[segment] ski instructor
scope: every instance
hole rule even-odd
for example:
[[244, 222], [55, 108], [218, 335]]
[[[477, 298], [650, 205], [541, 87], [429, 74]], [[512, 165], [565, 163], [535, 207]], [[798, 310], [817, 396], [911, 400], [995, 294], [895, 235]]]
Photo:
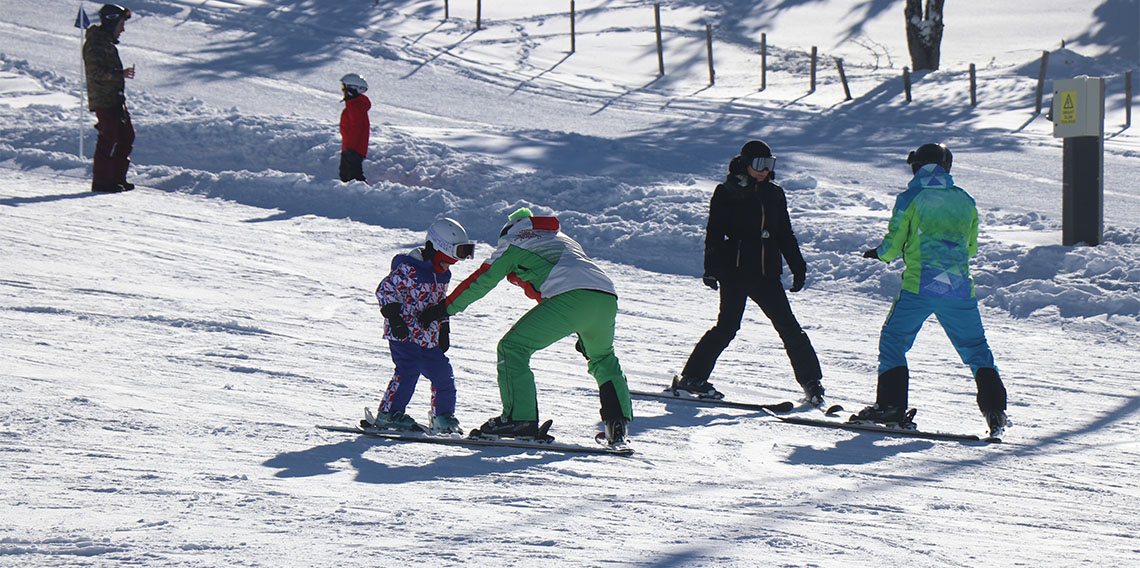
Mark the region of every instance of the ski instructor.
[[790, 292], [798, 292], [804, 287], [807, 267], [793, 231], [783, 189], [774, 183], [776, 159], [765, 142], [753, 139], [743, 146], [739, 155], [731, 159], [726, 180], [715, 188], [710, 204], [706, 231], [703, 283], [713, 290], [720, 290], [720, 307], [716, 324], [704, 334], [693, 350], [682, 371], [668, 390], [683, 390], [704, 398], [723, 398], [723, 394], [715, 390], [709, 379], [718, 358], [739, 331], [747, 300], [751, 299], [760, 307], [778, 333], [807, 402], [818, 407], [824, 404], [821, 368], [815, 350], [794, 315], [780, 278], [784, 260], [794, 277]]
[[135, 75], [134, 67], [124, 68], [117, 50], [118, 39], [124, 30], [125, 23], [131, 16], [130, 10], [116, 4], [105, 4], [99, 11], [100, 25], [88, 27], [82, 53], [87, 83], [89, 109], [96, 114], [98, 135], [94, 154], [92, 188], [94, 192], [115, 193], [133, 189], [135, 185], [126, 181], [135, 134], [125, 99], [125, 79], [133, 79]]
[[458, 313], [488, 293], [504, 278], [524, 289], [526, 295], [540, 303], [520, 318], [500, 340], [497, 347], [497, 372], [503, 412], [480, 426], [480, 433], [495, 437], [534, 439], [540, 436], [535, 378], [529, 364], [532, 354], [572, 334], [579, 335], [576, 347], [588, 360], [588, 370], [598, 383], [606, 440], [611, 446], [625, 443], [632, 411], [627, 382], [613, 348], [617, 301], [614, 283], [585, 253], [578, 243], [561, 231], [558, 219], [551, 216], [534, 216], [528, 208], [521, 208], [510, 215], [499, 236], [497, 248], [483, 265], [457, 286], [447, 299], [423, 310], [418, 320], [424, 324]]
[[878, 246], [864, 251], [863, 257], [889, 262], [901, 255], [906, 265], [902, 277], [902, 289], [892, 305], [880, 334], [876, 403], [850, 418], [852, 422], [875, 423], [914, 429], [913, 411], [907, 411], [909, 374], [906, 356], [924, 322], [931, 314], [935, 315], [961, 358], [973, 371], [977, 389], [977, 404], [985, 419], [992, 437], [1000, 437], [1007, 423], [1006, 413], [1007, 393], [998, 373], [984, 333], [969, 267], [969, 259], [976, 255], [978, 244], [978, 213], [974, 199], [964, 190], [956, 186], [950, 174], [953, 155], [944, 144], [922, 144], [906, 158], [914, 176], [896, 200], [886, 235]]

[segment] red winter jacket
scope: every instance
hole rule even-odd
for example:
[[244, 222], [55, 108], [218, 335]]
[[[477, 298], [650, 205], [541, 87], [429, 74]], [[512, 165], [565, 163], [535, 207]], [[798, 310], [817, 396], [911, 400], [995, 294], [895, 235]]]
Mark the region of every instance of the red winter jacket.
[[367, 156], [368, 143], [370, 130], [370, 124], [368, 113], [371, 106], [370, 100], [362, 94], [345, 101], [345, 108], [342, 112], [340, 119], [340, 131], [342, 138], [342, 151], [350, 149], [365, 157]]

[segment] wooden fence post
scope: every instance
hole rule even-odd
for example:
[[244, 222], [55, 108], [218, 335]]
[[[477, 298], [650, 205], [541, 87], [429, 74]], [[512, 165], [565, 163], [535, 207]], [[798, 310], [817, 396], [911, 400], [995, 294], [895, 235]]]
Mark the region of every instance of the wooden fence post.
[[481, 0], [476, 0], [477, 5], [476, 18], [476, 30], [481, 30]]
[[659, 64], [659, 75], [664, 75], [665, 71], [663, 59], [663, 52], [660, 17], [660, 3], [654, 3], [656, 39], [658, 60]]
[[843, 66], [843, 62], [841, 58], [837, 58], [835, 59], [839, 76], [845, 93], [845, 100], [852, 100], [851, 94]]
[[817, 58], [817, 47], [813, 45], [811, 49], [810, 78], [810, 86], [809, 93], [816, 91], [816, 80]]
[[976, 67], [974, 63], [969, 64], [970, 92], [970, 102], [971, 106], [976, 106], [977, 102], [976, 91]]
[[1037, 86], [1035, 109], [1035, 114], [1040, 114], [1042, 108], [1043, 94], [1045, 84], [1049, 52], [1043, 50], [1041, 64]]
[[575, 30], [575, 19], [576, 15], [575, 6], [575, 0], [570, 0], [570, 52], [574, 53], [576, 49]]
[[907, 103], [912, 102], [911, 91], [911, 81], [910, 77], [909, 68], [904, 66], [903, 71], [903, 75], [905, 98]]
[[761, 33], [761, 85], [760, 90], [762, 91], [766, 89], [766, 70], [767, 50], [766, 33]]
[[711, 30], [711, 24], [706, 23], [706, 37], [708, 58], [709, 80], [710, 86], [715, 84], [715, 73], [713, 59], [713, 48]]
[[1126, 115], [1125, 128], [1130, 127], [1131, 122], [1133, 91], [1132, 80], [1132, 71], [1130, 70], [1125, 73], [1126, 84], [1125, 89], [1126, 96], [1125, 107]]

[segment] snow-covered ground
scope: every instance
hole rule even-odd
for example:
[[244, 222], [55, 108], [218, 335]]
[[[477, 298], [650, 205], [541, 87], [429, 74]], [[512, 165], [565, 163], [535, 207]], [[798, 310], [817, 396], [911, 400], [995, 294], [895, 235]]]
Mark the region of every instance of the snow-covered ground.
[[[1124, 126], [1123, 77], [1140, 62], [1140, 7], [1135, 0], [948, 2], [942, 71], [915, 75], [915, 101], [904, 103], [900, 75], [907, 61], [901, 2], [678, 0], [663, 4], [666, 75], [658, 78], [651, 1], [577, 1], [576, 53], [570, 54], [565, 1], [486, 3], [478, 31], [472, 2], [452, 2], [445, 22], [440, 1], [285, 2], [144, 0], [135, 3], [119, 53], [139, 70], [127, 92], [138, 133], [131, 176], [141, 189], [121, 195], [90, 194], [90, 157], [77, 157], [82, 86], [75, 2], [7, 0], [0, 19], [0, 565], [695, 565], [1130, 565], [1140, 556], [1139, 394], [1135, 361], [1140, 325], [1140, 136]], [[854, 409], [873, 400], [878, 328], [899, 285], [898, 270], [857, 255], [881, 238], [894, 196], [908, 180], [905, 152], [926, 141], [945, 140], [955, 152], [954, 179], [978, 199], [983, 237], [974, 272], [989, 339], [1010, 392], [1011, 429], [1000, 447], [897, 439], [776, 423], [754, 413], [635, 401], [634, 458], [574, 457], [537, 452], [390, 444], [315, 430], [315, 423], [350, 424], [377, 399], [392, 369], [372, 291], [394, 255], [420, 243], [427, 223], [444, 214], [461, 220], [486, 254], [506, 214], [521, 204], [555, 215], [613, 275], [620, 291], [618, 354], [634, 388], [662, 387], [715, 317], [716, 299], [698, 280], [707, 199], [730, 157], [751, 137], [771, 143], [809, 269], [808, 288], [791, 298], [817, 350], [833, 400]], [[1105, 167], [1105, 240], [1099, 247], [1061, 247], [1061, 147], [1045, 117], [1032, 114], [1040, 56], [1048, 50], [1051, 80], [1085, 73], [1108, 78]], [[505, 285], [452, 320], [460, 418], [468, 429], [499, 412], [494, 363], [495, 342], [526, 307], [521, 294]], [[912, 350], [912, 401], [924, 428], [970, 432], [982, 430], [968, 373], [933, 319]], [[797, 396], [786, 358], [764, 316], [753, 307], [713, 379], [738, 400], [769, 402]], [[540, 408], [559, 440], [587, 442], [597, 426], [597, 393], [570, 341], [536, 355]], [[337, 78], [352, 70], [371, 80], [373, 132], [366, 184], [333, 182], [339, 150]], [[708, 86], [704, 23], [714, 26], [716, 85]], [[820, 85], [808, 94], [807, 51], [821, 50]], [[842, 57], [855, 100], [844, 102], [833, 58]], [[767, 88], [758, 91], [761, 32], [769, 45]], [[968, 106], [968, 64], [978, 65], [979, 105]], [[426, 386], [408, 409], [426, 415]], [[95, 144], [86, 114], [86, 154]]]

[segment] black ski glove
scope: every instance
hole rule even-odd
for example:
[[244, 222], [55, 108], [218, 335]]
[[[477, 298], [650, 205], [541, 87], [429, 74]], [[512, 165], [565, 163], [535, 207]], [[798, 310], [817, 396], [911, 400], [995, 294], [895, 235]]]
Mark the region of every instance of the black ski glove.
[[576, 341], [574, 346], [577, 351], [589, 362], [590, 358], [586, 353], [584, 346], [579, 335]]
[[703, 283], [707, 286], [713, 290], [718, 290], [718, 282], [716, 277], [711, 275], [706, 274], [702, 278]]
[[794, 273], [793, 276], [793, 282], [791, 288], [789, 288], [789, 292], [793, 292], [793, 293], [801, 291], [804, 288], [806, 276], [806, 273]]
[[874, 259], [879, 259], [877, 251], [877, 247], [873, 248], [867, 250], [863, 252], [862, 256], [865, 258]]
[[439, 336], [438, 345], [442, 352], [446, 353], [450, 346], [449, 335], [449, 322], [441, 322], [439, 328]]
[[419, 323], [425, 327], [433, 322], [447, 317], [447, 304], [446, 300], [443, 300], [426, 308], [419, 314], [418, 319]]
[[402, 304], [393, 302], [382, 306], [381, 311], [382, 315], [388, 320], [390, 331], [393, 337], [403, 340], [409, 336], [410, 332], [408, 325], [404, 320], [401, 313], [402, 308]]

